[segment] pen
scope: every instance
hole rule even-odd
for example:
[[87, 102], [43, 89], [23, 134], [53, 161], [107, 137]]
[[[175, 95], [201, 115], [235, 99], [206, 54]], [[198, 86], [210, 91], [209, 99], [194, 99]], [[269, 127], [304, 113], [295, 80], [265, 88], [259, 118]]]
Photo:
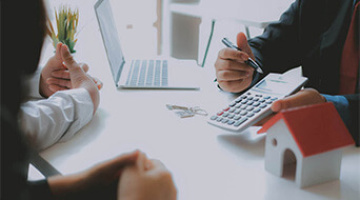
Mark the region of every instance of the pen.
[[[263, 74], [263, 72], [259, 65], [251, 58], [249, 56], [248, 60], [245, 61], [245, 63], [252, 67], [259, 73]], [[235, 45], [227, 38], [223, 38], [222, 41], [226, 46], [230, 48], [235, 50], [242, 51], [242, 50]]]

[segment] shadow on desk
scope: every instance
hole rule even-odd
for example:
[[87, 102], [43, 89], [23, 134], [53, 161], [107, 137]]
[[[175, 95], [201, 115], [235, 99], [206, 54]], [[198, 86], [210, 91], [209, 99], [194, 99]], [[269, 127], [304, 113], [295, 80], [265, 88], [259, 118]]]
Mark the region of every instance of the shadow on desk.
[[239, 156], [245, 157], [254, 158], [254, 156], [258, 158], [264, 158], [265, 142], [265, 135], [256, 135], [253, 130], [252, 132], [248, 129], [243, 132], [238, 134], [236, 133], [232, 134], [220, 135], [218, 137], [219, 143], [231, 148], [231, 149], [237, 151], [235, 152], [241, 155]]

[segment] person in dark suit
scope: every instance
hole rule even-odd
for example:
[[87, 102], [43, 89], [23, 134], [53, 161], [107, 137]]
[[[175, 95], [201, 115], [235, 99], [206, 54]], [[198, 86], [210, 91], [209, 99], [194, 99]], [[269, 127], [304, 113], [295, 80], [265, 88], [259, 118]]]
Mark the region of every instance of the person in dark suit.
[[220, 88], [226, 91], [235, 93], [242, 92], [258, 81], [254, 79], [256, 73], [253, 68], [244, 63], [249, 57], [254, 58], [264, 71], [264, 76], [270, 72], [284, 73], [286, 70], [302, 65], [303, 75], [310, 78], [306, 86], [313, 89], [306, 89], [288, 98], [273, 103], [272, 110], [277, 112], [285, 108], [324, 102], [326, 101], [333, 102], [343, 120], [347, 126], [358, 146], [360, 145], [359, 118], [359, 31], [360, 16], [358, 9], [359, 5], [358, 0], [296, 0], [282, 15], [279, 21], [271, 24], [265, 29], [263, 34], [248, 41], [243, 33], [239, 33], [237, 37], [237, 44], [242, 52], [226, 48], [221, 50], [215, 64], [217, 80]]
[[[148, 159], [145, 154], [138, 151], [122, 155], [96, 165], [84, 171], [72, 175], [54, 176], [40, 181], [32, 182], [27, 180], [29, 161], [30, 149], [26, 139], [20, 134], [18, 116], [20, 104], [24, 100], [26, 89], [24, 77], [35, 72], [38, 64], [45, 34], [45, 12], [42, 0], [26, 1], [21, 2], [9, 0], [0, 0], [1, 16], [1, 80], [1, 129], [0, 134], [1, 146], [1, 175], [0, 199], [8, 200], [77, 199], [152, 199], [171, 200], [176, 199], [176, 190], [170, 173], [160, 161]], [[65, 65], [69, 69], [72, 88], [83, 87], [91, 91], [97, 90], [94, 81], [82, 70], [80, 66], [72, 57], [66, 45], [62, 45], [61, 54]]]

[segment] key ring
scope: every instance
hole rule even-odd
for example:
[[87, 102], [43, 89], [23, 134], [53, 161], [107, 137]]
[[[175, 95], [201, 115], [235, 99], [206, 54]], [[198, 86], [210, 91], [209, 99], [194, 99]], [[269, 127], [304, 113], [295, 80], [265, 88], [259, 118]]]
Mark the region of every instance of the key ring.
[[209, 115], [208, 114], [205, 110], [200, 108], [199, 106], [194, 106], [196, 107], [190, 107], [190, 111], [191, 111], [195, 114], [205, 116]]

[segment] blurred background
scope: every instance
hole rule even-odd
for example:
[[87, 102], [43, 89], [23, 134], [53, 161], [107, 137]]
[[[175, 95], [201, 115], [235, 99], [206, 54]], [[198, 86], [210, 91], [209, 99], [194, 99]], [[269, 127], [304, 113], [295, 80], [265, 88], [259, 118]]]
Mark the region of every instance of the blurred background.
[[[125, 54], [131, 57], [139, 57], [159, 55], [169, 56], [182, 59], [195, 59], [199, 65], [204, 67], [210, 65], [212, 66], [216, 58], [218, 52], [223, 46], [221, 42], [221, 37], [227, 37], [235, 42], [236, 34], [241, 31], [246, 33], [248, 37], [254, 37], [262, 33], [268, 23], [278, 20], [282, 12], [284, 12], [294, 0], [130, 0], [110, 0], [111, 2], [119, 35]], [[67, 5], [79, 9], [80, 15], [78, 34], [85, 30], [87, 25], [92, 24], [97, 24], [93, 6], [97, 0], [46, 0], [50, 19], [55, 23], [54, 10], [61, 5]]]

